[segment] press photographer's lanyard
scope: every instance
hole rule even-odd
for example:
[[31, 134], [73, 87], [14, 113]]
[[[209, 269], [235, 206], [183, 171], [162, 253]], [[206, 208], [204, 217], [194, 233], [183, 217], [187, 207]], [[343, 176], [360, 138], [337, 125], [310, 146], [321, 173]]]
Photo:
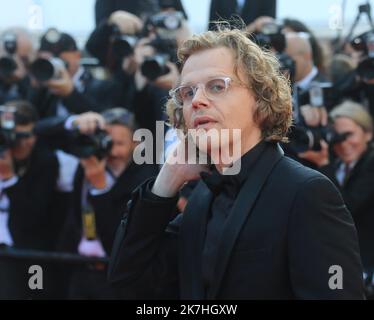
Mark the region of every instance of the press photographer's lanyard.
[[89, 201], [88, 196], [89, 191], [88, 182], [84, 180], [82, 188], [82, 223], [83, 233], [84, 237], [88, 240], [93, 240], [97, 239], [96, 224], [95, 213], [93, 208]]

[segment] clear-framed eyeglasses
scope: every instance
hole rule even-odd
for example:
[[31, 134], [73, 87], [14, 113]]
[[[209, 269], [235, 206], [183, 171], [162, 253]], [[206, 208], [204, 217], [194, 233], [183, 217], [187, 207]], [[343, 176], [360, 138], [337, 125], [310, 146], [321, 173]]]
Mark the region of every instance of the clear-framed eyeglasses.
[[178, 107], [182, 107], [187, 106], [192, 104], [192, 101], [196, 94], [197, 90], [201, 87], [206, 97], [211, 100], [214, 100], [221, 97], [225, 94], [232, 83], [236, 83], [241, 86], [248, 87], [248, 86], [241, 82], [233, 79], [229, 77], [216, 77], [218, 78], [211, 79], [203, 83], [199, 83], [195, 85], [181, 85], [174, 89], [169, 91], [170, 96]]

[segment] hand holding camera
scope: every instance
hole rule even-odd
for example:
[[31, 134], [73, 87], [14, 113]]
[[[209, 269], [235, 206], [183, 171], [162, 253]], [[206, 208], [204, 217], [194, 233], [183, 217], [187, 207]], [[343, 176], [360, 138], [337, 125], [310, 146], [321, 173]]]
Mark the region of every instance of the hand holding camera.
[[158, 87], [162, 89], [169, 90], [175, 86], [179, 78], [179, 71], [175, 63], [171, 62], [168, 54], [158, 53], [156, 48], [153, 45], [158, 43], [158, 39], [150, 40], [147, 38], [140, 40], [135, 52], [135, 58], [138, 68], [135, 75], [135, 79], [138, 90], [140, 90], [145, 86], [147, 82], [151, 82]]
[[74, 88], [74, 84], [69, 74], [66, 69], [67, 68], [61, 68], [59, 71], [59, 77], [56, 79], [52, 79], [46, 82], [46, 84], [50, 91], [54, 94], [61, 97], [66, 97], [70, 95], [73, 92]]
[[115, 24], [123, 34], [135, 34], [139, 32], [143, 27], [143, 24], [140, 18], [126, 11], [119, 10], [112, 13], [108, 20], [109, 24]]
[[81, 134], [88, 134], [86, 135], [92, 134], [98, 129], [104, 130], [105, 128], [105, 120], [101, 114], [94, 112], [87, 112], [80, 115], [77, 115], [73, 122], [73, 127], [77, 128]]
[[254, 21], [246, 27], [246, 29], [247, 31], [252, 33], [259, 32], [262, 30], [265, 25], [275, 23], [275, 19], [271, 17], [267, 16], [260, 16]]
[[329, 154], [328, 145], [324, 140], [320, 140], [319, 144], [320, 144], [321, 148], [322, 149], [318, 151], [314, 150], [308, 150], [304, 152], [298, 154], [299, 158], [306, 160], [313, 163], [314, 164], [318, 167], [321, 167], [329, 164]]
[[[88, 112], [74, 117], [71, 123], [72, 131], [72, 139], [70, 143], [68, 152], [81, 159], [87, 159], [93, 156], [99, 159], [103, 159], [109, 154], [113, 144], [111, 136], [105, 131], [106, 123], [104, 119], [100, 114], [93, 112]], [[64, 124], [71, 130], [70, 126], [66, 123]], [[70, 121], [68, 117], [68, 121]]]
[[175, 87], [178, 81], [179, 77], [179, 71], [177, 67], [174, 63], [168, 61], [166, 64], [170, 71], [166, 74], [157, 78], [154, 82], [155, 85], [161, 88], [166, 90], [170, 90]]

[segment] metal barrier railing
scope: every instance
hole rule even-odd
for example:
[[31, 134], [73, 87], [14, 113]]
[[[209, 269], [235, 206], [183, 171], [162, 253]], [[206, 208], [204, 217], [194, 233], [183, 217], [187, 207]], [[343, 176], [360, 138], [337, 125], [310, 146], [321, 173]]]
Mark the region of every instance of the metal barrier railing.
[[109, 262], [109, 258], [91, 257], [82, 256], [77, 254], [68, 253], [62, 252], [56, 252], [42, 251], [26, 249], [18, 249], [10, 247], [0, 248], [0, 259], [8, 259], [6, 258], [25, 260], [36, 260], [42, 262], [61, 263], [78, 265], [90, 263], [103, 263], [107, 264]]

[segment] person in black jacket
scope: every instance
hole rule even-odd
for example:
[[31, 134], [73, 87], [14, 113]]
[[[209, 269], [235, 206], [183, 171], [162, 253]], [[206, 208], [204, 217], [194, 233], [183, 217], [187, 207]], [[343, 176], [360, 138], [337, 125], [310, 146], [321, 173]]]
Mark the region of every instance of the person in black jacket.
[[352, 101], [345, 101], [332, 110], [330, 114], [333, 122], [334, 129], [340, 134], [344, 133], [349, 135], [344, 141], [333, 146], [333, 150], [336, 158], [335, 161], [329, 162], [327, 158], [324, 165], [319, 170], [330, 178], [337, 186], [340, 190], [347, 206], [351, 212], [357, 228], [363, 264], [364, 268], [368, 271], [374, 271], [374, 256], [373, 249], [374, 237], [372, 231], [374, 227], [374, 216], [373, 212], [374, 200], [374, 189], [373, 185], [374, 173], [374, 152], [371, 144], [372, 140], [373, 125], [372, 118], [368, 112], [359, 104]]
[[[59, 174], [59, 166], [58, 161], [54, 153], [39, 144], [33, 130], [37, 119], [37, 115], [34, 108], [27, 101], [12, 101], [8, 103], [10, 107], [15, 108], [15, 134], [16, 140], [5, 139], [6, 143], [2, 139], [0, 164], [1, 206], [0, 244], [17, 249], [29, 249], [43, 251], [55, 251], [59, 234], [63, 225], [64, 217], [56, 214], [60, 212], [56, 209], [56, 186]], [[1, 296], [6, 299], [15, 299], [42, 298], [51, 297], [53, 286], [53, 267], [40, 261], [16, 260], [3, 260], [1, 264], [1, 276], [5, 279], [1, 283]], [[29, 274], [27, 269], [34, 264], [42, 265], [44, 274], [44, 290], [34, 291], [28, 287]], [[3, 120], [5, 115], [3, 110], [1, 116]], [[3, 127], [1, 134], [5, 135]]]
[[[27, 69], [29, 65], [31, 57], [34, 52], [30, 34], [25, 29], [18, 27], [15, 27], [4, 30], [1, 34], [0, 45], [0, 105], [12, 100], [21, 99], [26, 99], [28, 96], [30, 88], [30, 80], [27, 74]], [[15, 63], [13, 71], [9, 66], [9, 57]], [[10, 52], [7, 52], [6, 46]], [[11, 53], [13, 49], [15, 52]]]
[[80, 65], [81, 54], [73, 37], [66, 33], [62, 33], [52, 27], [41, 38], [38, 56], [45, 59], [58, 58], [62, 60], [66, 67], [62, 66], [57, 67], [58, 76], [54, 78], [43, 82], [37, 81], [33, 76], [33, 89], [30, 94], [29, 98], [33, 103], [37, 109], [40, 118], [55, 116], [66, 116], [72, 114], [78, 114], [89, 111], [101, 111], [110, 105], [110, 98], [107, 93], [108, 87], [108, 83], [102, 80], [95, 79], [90, 72]]
[[[327, 104], [330, 101], [324, 100], [322, 105], [314, 105], [310, 97], [310, 91], [313, 85], [321, 85], [327, 81], [325, 75], [318, 70], [313, 61], [313, 53], [308, 33], [294, 33], [290, 32], [286, 34], [286, 47], [285, 51], [295, 62], [295, 82], [293, 85], [293, 114], [296, 127], [308, 129], [313, 129], [327, 125], [327, 110], [332, 106]], [[292, 128], [289, 135], [291, 143], [284, 146], [285, 151], [287, 155], [307, 166], [316, 169], [312, 161], [308, 160], [308, 154], [305, 155], [302, 151], [295, 148], [293, 142], [295, 138], [295, 132], [298, 128]]]
[[[178, 80], [179, 76], [179, 71], [175, 63], [171, 61], [166, 62], [167, 73], [152, 79], [145, 77], [142, 70], [142, 65], [145, 59], [153, 57], [162, 54], [165, 56], [165, 52], [161, 52], [156, 48], [154, 35], [151, 35], [137, 39], [132, 52], [124, 56], [114, 54], [113, 47], [114, 38], [113, 35], [113, 28], [118, 28], [123, 36], [128, 35], [134, 36], [142, 27], [142, 21], [137, 17], [127, 12], [119, 11], [112, 14], [109, 19], [96, 28], [89, 38], [86, 45], [88, 51], [100, 60], [103, 65], [108, 67], [112, 74], [110, 80], [112, 84], [109, 94], [112, 99], [113, 107], [120, 106], [124, 106], [134, 113], [136, 122], [140, 128], [144, 128], [150, 130], [154, 137], [156, 132], [156, 121], [164, 120], [163, 108], [168, 92]], [[172, 38], [179, 42], [189, 33], [187, 25], [184, 20], [181, 26], [174, 34]], [[169, 49], [169, 55], [174, 56], [176, 54]], [[165, 43], [159, 37], [157, 43]]]
[[[335, 186], [324, 176], [284, 156], [276, 142], [284, 140], [291, 122], [292, 107], [290, 90], [286, 79], [280, 75], [278, 62], [273, 55], [264, 52], [240, 30], [221, 30], [200, 34], [186, 41], [179, 51], [182, 65], [181, 84], [172, 91], [167, 106], [171, 118], [191, 138], [202, 152], [198, 159], [204, 160], [203, 153], [209, 153], [213, 165], [210, 169], [206, 163], [187, 158], [185, 144], [190, 141], [182, 141], [164, 165], [156, 179], [150, 179], [134, 191], [127, 213], [119, 225], [109, 268], [109, 279], [113, 284], [121, 287], [134, 298], [229, 299], [363, 299], [362, 268], [356, 231], [352, 218]], [[187, 181], [200, 178], [204, 179], [194, 188], [183, 214], [176, 216], [175, 208], [179, 191]], [[222, 144], [213, 136], [209, 143], [203, 143], [204, 132], [225, 134], [222, 129], [236, 129], [242, 134], [235, 139], [234, 130]], [[229, 159], [222, 157], [230, 149], [233, 157]], [[194, 132], [188, 129], [202, 129]]]
[[[136, 186], [150, 177], [157, 175], [158, 169], [157, 165], [139, 165], [132, 161], [133, 151], [136, 145], [132, 138], [135, 125], [133, 114], [122, 108], [116, 108], [105, 111], [102, 117], [98, 114], [83, 114], [74, 119], [74, 125], [79, 127], [81, 131], [88, 133], [98, 124], [103, 125], [113, 141], [113, 145], [108, 155], [100, 160], [96, 156], [80, 159], [81, 164], [76, 171], [74, 181], [73, 212], [66, 237], [70, 250], [81, 255], [89, 257], [106, 257], [110, 255], [117, 226], [125, 210], [127, 202], [130, 198], [133, 190]], [[120, 291], [111, 289], [107, 282], [105, 265], [91, 265], [74, 271], [70, 282], [69, 299], [116, 299], [121, 297]]]

